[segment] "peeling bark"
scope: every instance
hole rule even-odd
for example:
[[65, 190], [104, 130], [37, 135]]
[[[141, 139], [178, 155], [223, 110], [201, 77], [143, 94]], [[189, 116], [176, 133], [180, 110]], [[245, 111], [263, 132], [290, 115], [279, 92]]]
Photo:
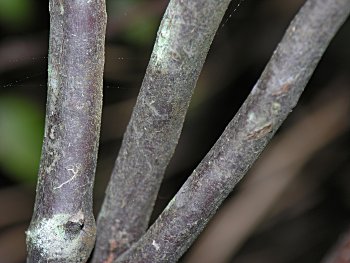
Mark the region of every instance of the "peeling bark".
[[30, 226], [27, 232], [28, 262], [86, 262], [94, 245], [95, 237], [95, 222], [92, 212], [92, 193], [96, 163], [99, 138], [102, 103], [102, 93], [106, 16], [104, 0], [89, 1], [77, 0], [50, 0], [50, 30], [48, 74], [48, 93], [46, 115], [46, 122], [34, 212]]

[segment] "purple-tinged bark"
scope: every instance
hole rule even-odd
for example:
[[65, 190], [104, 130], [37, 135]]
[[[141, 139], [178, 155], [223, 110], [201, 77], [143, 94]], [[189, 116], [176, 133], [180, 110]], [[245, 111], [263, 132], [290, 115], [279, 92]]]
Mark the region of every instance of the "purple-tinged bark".
[[147, 228], [156, 197], [166, 168], [173, 154], [178, 141], [191, 97], [211, 43], [230, 1], [202, 0], [171, 0], [160, 25], [154, 48], [130, 122], [127, 128], [106, 194], [102, 209], [98, 219], [98, 237], [93, 262], [111, 261], [128, 248], [143, 235]]
[[48, 93], [45, 131], [34, 212], [30, 226], [27, 232], [28, 257], [26, 262], [86, 262], [94, 245], [95, 237], [95, 222], [92, 212], [92, 193], [96, 163], [99, 138], [102, 103], [102, 93], [106, 16], [104, 0], [89, 1], [77, 0], [50, 0], [50, 30], [48, 72]]
[[190, 246], [223, 201], [252, 165], [281, 124], [296, 105], [300, 96], [320, 59], [330, 41], [350, 13], [350, 0], [308, 0], [295, 17], [266, 67], [260, 78], [247, 99], [214, 146], [192, 174], [145, 235], [115, 262], [141, 263], [176, 262]]

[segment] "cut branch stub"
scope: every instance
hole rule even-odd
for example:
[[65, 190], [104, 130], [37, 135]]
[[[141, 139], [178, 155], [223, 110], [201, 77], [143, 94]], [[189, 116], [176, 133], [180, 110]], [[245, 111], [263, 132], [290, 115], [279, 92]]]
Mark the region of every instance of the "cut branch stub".
[[48, 72], [48, 93], [46, 115], [46, 122], [34, 212], [30, 226], [27, 232], [28, 262], [86, 262], [93, 247], [95, 239], [95, 223], [92, 211], [92, 193], [98, 148], [102, 103], [102, 93], [106, 16], [104, 0], [91, 1], [73, 0], [50, 0], [50, 30]]

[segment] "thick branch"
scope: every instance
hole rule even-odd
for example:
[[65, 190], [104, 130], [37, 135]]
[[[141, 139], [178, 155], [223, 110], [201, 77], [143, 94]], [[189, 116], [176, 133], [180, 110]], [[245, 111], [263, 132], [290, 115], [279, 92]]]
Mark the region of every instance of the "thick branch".
[[94, 244], [95, 238], [95, 223], [92, 211], [92, 194], [100, 128], [102, 101], [102, 89], [104, 58], [104, 44], [106, 20], [105, 4], [104, 0], [89, 1], [75, 0], [50, 0], [50, 29], [48, 77], [48, 93], [45, 131], [34, 212], [30, 226], [27, 232], [28, 262], [86, 262]]
[[156, 221], [142, 238], [117, 260], [117, 262], [176, 262], [187, 249], [202, 230], [222, 202], [252, 165], [283, 121], [296, 104], [310, 77], [326, 48], [338, 29], [349, 14], [350, 0], [308, 0], [292, 22], [285, 35], [257, 83], [239, 111], [229, 124], [220, 138]]
[[171, 0], [165, 13], [158, 32], [157, 38], [151, 58], [131, 120], [127, 128], [121, 148], [117, 159], [107, 191], [105, 200], [98, 221], [98, 230], [99, 234], [93, 262], [100, 262], [107, 259], [111, 260], [116, 257], [140, 237], [146, 230], [156, 197], [166, 168], [174, 151], [179, 138], [191, 96], [209, 48], [219, 24], [230, 1], [202, 0]]

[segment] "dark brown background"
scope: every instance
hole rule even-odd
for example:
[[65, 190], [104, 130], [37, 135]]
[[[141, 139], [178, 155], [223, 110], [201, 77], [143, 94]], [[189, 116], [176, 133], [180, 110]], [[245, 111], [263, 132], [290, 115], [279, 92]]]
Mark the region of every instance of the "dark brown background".
[[[180, 142], [161, 189], [154, 215], [158, 214], [216, 140], [252, 88], [293, 16], [302, 4], [302, 0], [247, 0], [242, 2], [237, 10], [238, 1], [233, 1], [218, 31], [196, 89]], [[293, 182], [261, 220], [236, 254], [232, 256], [232, 262], [240, 263], [267, 262], [286, 263], [299, 262], [304, 263], [319, 262], [348, 226], [350, 215], [350, 201], [349, 152], [350, 144], [349, 129], [345, 130], [308, 158]], [[46, 96], [46, 81], [48, 30], [48, 1], [32, 1], [25, 14], [11, 20], [3, 16], [0, 21], [0, 101], [3, 105], [14, 100], [25, 103], [38, 114], [38, 126], [32, 125], [13, 133], [0, 134], [0, 263], [15, 263], [25, 262], [24, 231], [29, 223], [35, 190], [34, 181], [35, 169], [25, 169], [21, 172], [15, 172], [6, 167], [5, 148], [1, 150], [2, 144], [12, 136], [28, 136], [33, 126], [42, 131]], [[104, 93], [104, 106], [99, 157], [95, 189], [96, 211], [98, 211], [113, 163], [148, 61], [159, 22], [168, 1], [158, 0], [143, 1], [139, 0], [107, 1], [108, 8], [108, 23], [106, 45], [106, 59]], [[350, 94], [350, 24], [348, 20], [330, 46], [311, 80], [299, 104], [276, 136], [283, 136], [284, 132], [297, 123], [301, 117], [336, 99], [339, 93]], [[12, 115], [12, 108], [9, 113], [0, 115], [0, 125], [4, 127]], [[26, 167], [26, 161], [19, 157], [15, 164], [19, 167]], [[40, 147], [40, 139], [27, 137], [35, 143], [34, 147]], [[17, 122], [27, 117], [19, 112]], [[302, 135], [297, 134], [293, 140], [302, 140]], [[349, 118], [344, 118], [343, 123], [349, 125]], [[273, 185], [275, 180], [271, 176], [269, 184]], [[239, 185], [232, 197], [241, 190]], [[235, 226], [234, 222], [226, 228]], [[318, 132], [317, 126], [313, 132]]]

